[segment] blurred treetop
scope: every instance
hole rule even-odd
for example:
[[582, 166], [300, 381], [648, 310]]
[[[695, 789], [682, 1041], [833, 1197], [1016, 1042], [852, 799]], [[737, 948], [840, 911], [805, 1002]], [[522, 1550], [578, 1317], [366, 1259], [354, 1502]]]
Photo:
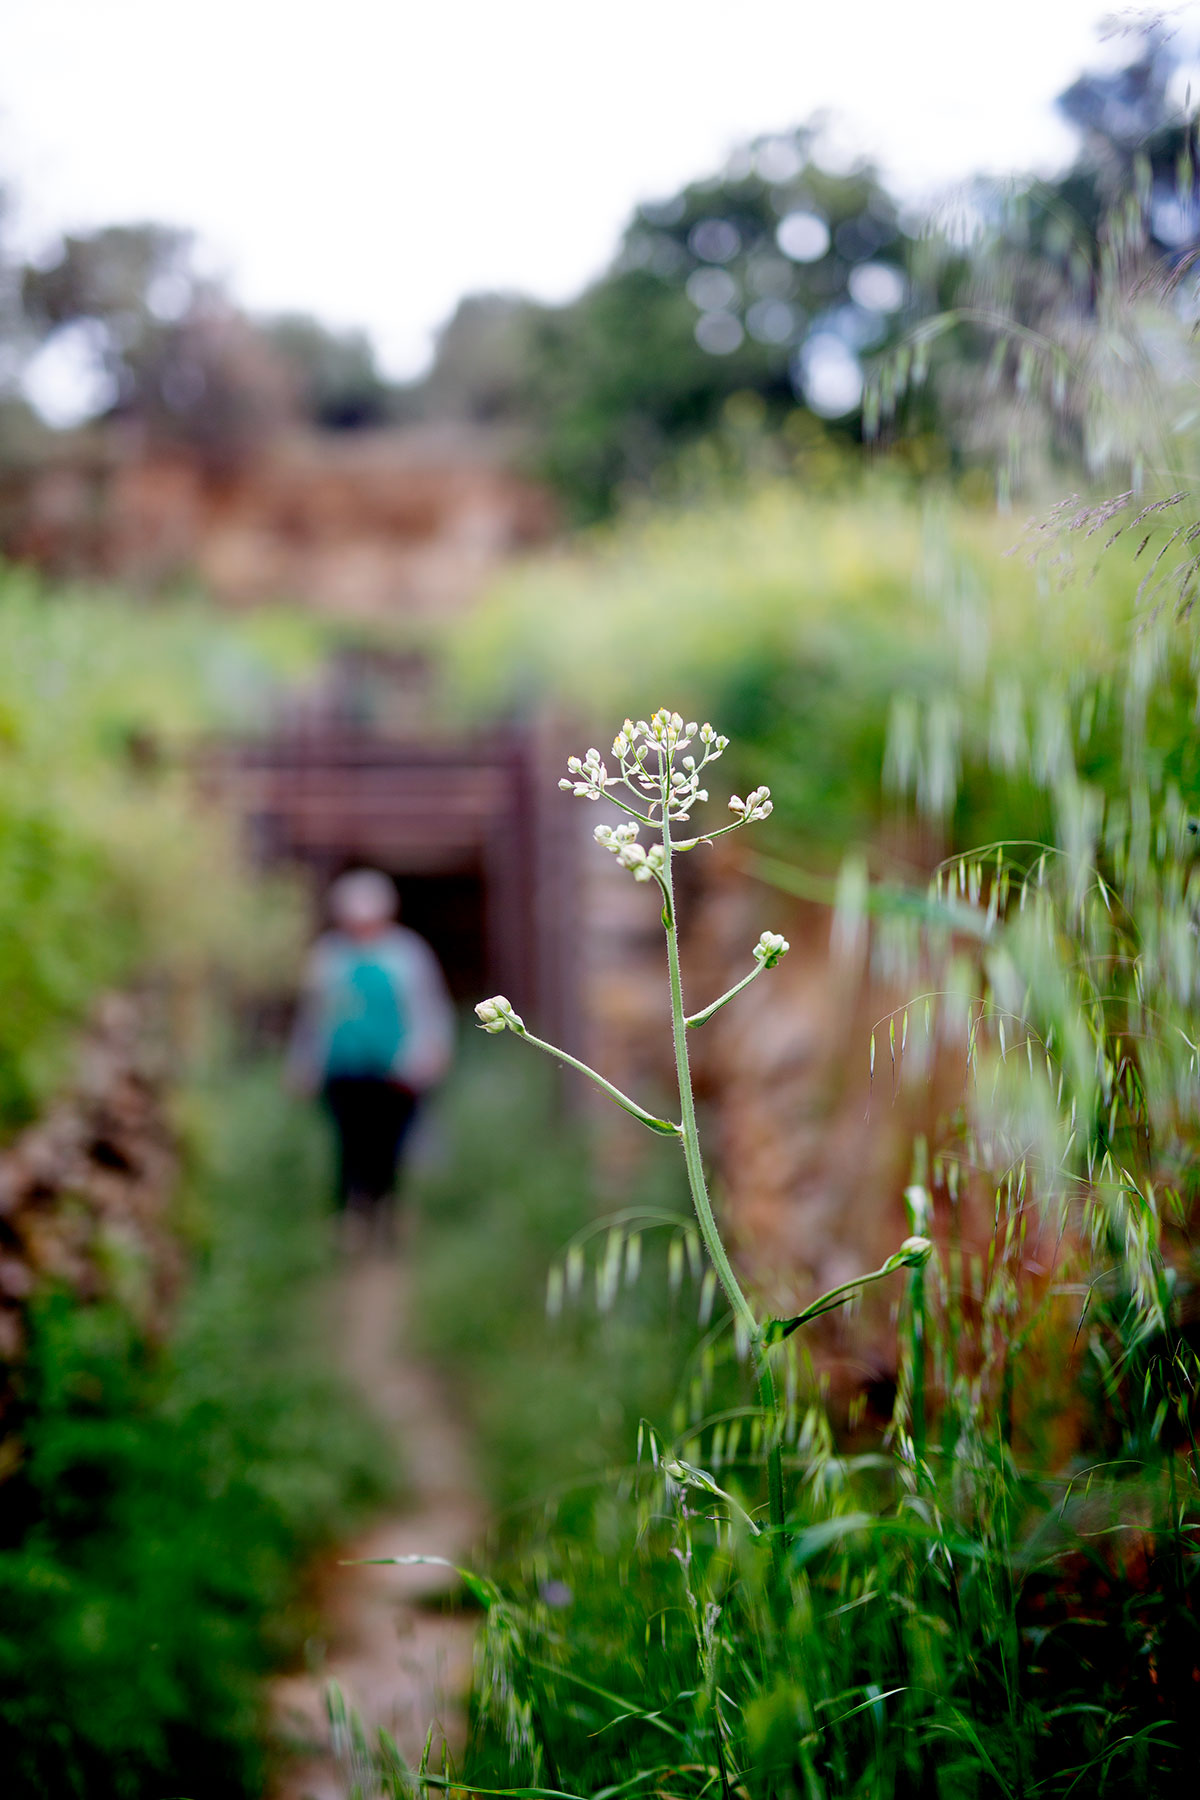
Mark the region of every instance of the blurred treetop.
[[[47, 439], [26, 401], [63, 384], [83, 399], [81, 417], [135, 420], [153, 442], [185, 445], [216, 467], [253, 455], [270, 435], [297, 423], [329, 431], [444, 418], [506, 428], [506, 440], [559, 493], [569, 519], [581, 523], [610, 514], [630, 492], [652, 491], [732, 416], [759, 420], [761, 438], [855, 447], [892, 414], [891, 434], [925, 446], [916, 463], [994, 464], [999, 432], [987, 398], [996, 346], [985, 312], [1036, 332], [1068, 310], [1093, 309], [1114, 197], [1136, 188], [1147, 250], [1184, 265], [1200, 243], [1200, 207], [1188, 123], [1174, 94], [1183, 47], [1168, 23], [1137, 24], [1122, 68], [1079, 76], [1059, 102], [1081, 136], [1077, 163], [1056, 181], [971, 182], [938, 217], [916, 217], [895, 200], [872, 167], [835, 157], [819, 124], [761, 137], [736, 152], [724, 169], [634, 213], [608, 270], [571, 303], [550, 307], [513, 294], [467, 295], [441, 331], [429, 376], [405, 387], [385, 379], [368, 338], [295, 313], [254, 322], [198, 270], [190, 233], [158, 224], [118, 225], [67, 237], [47, 259], [23, 268], [0, 250], [0, 402], [8, 461], [45, 454]], [[903, 348], [934, 314], [944, 322], [915, 361]], [[915, 382], [928, 359], [934, 379]]]

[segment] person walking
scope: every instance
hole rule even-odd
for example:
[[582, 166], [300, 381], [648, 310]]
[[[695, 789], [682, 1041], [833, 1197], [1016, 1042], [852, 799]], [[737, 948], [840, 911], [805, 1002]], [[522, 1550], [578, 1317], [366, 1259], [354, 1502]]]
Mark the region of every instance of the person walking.
[[340, 1212], [378, 1226], [387, 1226], [403, 1152], [424, 1095], [446, 1075], [452, 1054], [453, 1013], [442, 971], [430, 946], [416, 932], [396, 923], [397, 896], [394, 884], [378, 870], [360, 869], [341, 876], [329, 890], [328, 908], [333, 927], [318, 939], [310, 955], [288, 1055], [288, 1079], [295, 1090], [323, 1098], [334, 1127], [337, 1145], [337, 1201]]

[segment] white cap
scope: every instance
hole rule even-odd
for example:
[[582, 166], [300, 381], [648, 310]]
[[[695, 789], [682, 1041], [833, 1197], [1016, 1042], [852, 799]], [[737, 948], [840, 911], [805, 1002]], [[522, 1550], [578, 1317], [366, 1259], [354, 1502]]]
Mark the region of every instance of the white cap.
[[361, 869], [344, 874], [331, 885], [328, 897], [329, 910], [334, 921], [343, 927], [368, 926], [385, 923], [396, 916], [397, 898], [395, 887], [389, 878], [377, 870]]

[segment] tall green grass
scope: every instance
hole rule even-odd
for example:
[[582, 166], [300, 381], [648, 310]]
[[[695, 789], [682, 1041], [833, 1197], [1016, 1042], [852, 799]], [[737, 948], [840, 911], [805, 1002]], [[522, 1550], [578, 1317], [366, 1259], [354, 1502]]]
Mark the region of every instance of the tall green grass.
[[[471, 1790], [603, 1797], [628, 1792], [786, 1796], [1128, 1795], [1182, 1791], [1192, 1765], [1187, 1710], [1200, 1670], [1195, 1523], [1200, 1514], [1189, 1420], [1199, 1363], [1175, 1317], [1153, 1336], [1119, 1272], [1093, 1285], [1083, 1348], [1072, 1349], [1087, 1257], [1063, 1265], [1053, 1286], [1018, 1295], [1011, 1232], [1022, 1197], [998, 1187], [999, 1227], [986, 1262], [961, 1247], [970, 1173], [959, 1141], [927, 1171], [940, 1252], [907, 1278], [897, 1317], [900, 1379], [892, 1424], [835, 1441], [815, 1375], [798, 1351], [786, 1371], [789, 1534], [782, 1589], [746, 1516], [765, 1518], [761, 1422], [741, 1401], [748, 1376], [682, 1257], [646, 1255], [633, 1281], [610, 1283], [613, 1230], [593, 1231], [561, 1318], [545, 1317], [542, 1288], [574, 1235], [596, 1221], [572, 1130], [551, 1123], [535, 1072], [493, 1057], [464, 1080], [447, 1166], [425, 1187], [418, 1264], [426, 1339], [457, 1376], [502, 1514], [489, 1572], [468, 1750], [453, 1777]], [[385, 1753], [378, 1764], [386, 1792], [435, 1791], [451, 1777], [426, 1770], [427, 1787]], [[667, 1455], [707, 1471], [729, 1499], [666, 1475]], [[1067, 1408], [1077, 1450], [1055, 1460]], [[622, 1207], [619, 1241], [646, 1225]]]
[[[520, 1361], [538, 1367], [535, 1412], [590, 1427], [609, 1376], [625, 1434], [590, 1505], [512, 1536], [489, 1589], [471, 1743], [457, 1777], [481, 1792], [859, 1797], [1177, 1793], [1191, 1777], [1190, 1712], [1200, 1678], [1194, 1225], [1200, 1166], [1194, 820], [1200, 809], [1192, 638], [1163, 615], [1137, 617], [1128, 563], [1117, 552], [1090, 585], [1060, 592], [1038, 569], [999, 560], [967, 519], [952, 524], [932, 565], [917, 555], [915, 525], [882, 515], [875, 539], [854, 539], [852, 507], [821, 521], [792, 496], [746, 502], [734, 518], [650, 521], [581, 566], [549, 568], [496, 602], [526, 669], [575, 683], [589, 711], [635, 655], [641, 679], [658, 683], [675, 656], [691, 708], [750, 731], [751, 773], [772, 780], [777, 855], [829, 854], [907, 814], [930, 852], [997, 836], [1011, 841], [950, 859], [930, 890], [883, 911], [873, 942], [879, 968], [913, 994], [870, 1048], [912, 1082], [949, 1057], [965, 1073], [960, 1102], [914, 1152], [914, 1203], [938, 1248], [924, 1274], [914, 1271], [897, 1318], [898, 1378], [892, 1421], [836, 1437], [801, 1351], [787, 1370], [788, 1544], [781, 1587], [749, 1522], [763, 1520], [762, 1421], [731, 1399], [745, 1390], [718, 1316], [710, 1339], [668, 1306], [661, 1269], [658, 1301], [610, 1290], [645, 1333], [630, 1372], [606, 1355], [583, 1296], [605, 1287], [613, 1234], [597, 1234], [569, 1326], [586, 1350], [578, 1368], [560, 1326], [535, 1322], [536, 1279], [500, 1283]], [[560, 1190], [545, 1130], [526, 1126], [505, 1187], [510, 1231], [526, 1184]], [[490, 1323], [483, 1391], [518, 1406]], [[530, 1432], [508, 1477], [535, 1492], [546, 1469]], [[651, 1369], [676, 1384], [637, 1408], [647, 1422], [634, 1431], [627, 1398]]]

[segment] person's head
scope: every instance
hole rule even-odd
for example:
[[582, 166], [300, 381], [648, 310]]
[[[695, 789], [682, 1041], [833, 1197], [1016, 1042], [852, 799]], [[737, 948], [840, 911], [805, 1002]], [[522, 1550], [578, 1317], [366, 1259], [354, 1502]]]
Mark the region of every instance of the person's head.
[[394, 920], [397, 910], [397, 895], [393, 883], [381, 872], [371, 869], [357, 869], [342, 875], [331, 886], [328, 897], [329, 912], [334, 923], [339, 929], [356, 938], [370, 938], [385, 930]]

